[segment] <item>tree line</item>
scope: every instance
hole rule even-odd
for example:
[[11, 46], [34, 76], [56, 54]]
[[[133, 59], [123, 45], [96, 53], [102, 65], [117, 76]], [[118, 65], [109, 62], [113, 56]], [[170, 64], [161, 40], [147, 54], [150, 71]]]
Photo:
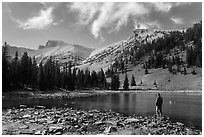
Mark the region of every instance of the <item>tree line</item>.
[[17, 50], [15, 56], [10, 62], [8, 58], [10, 58], [8, 52], [7, 44], [2, 46], [2, 86], [3, 92], [11, 90], [20, 89], [25, 88], [33, 90], [40, 90], [42, 91], [60, 89], [65, 89], [73, 91], [74, 90], [95, 89], [99, 89], [103, 90], [105, 89], [118, 90], [120, 86], [120, 82], [119, 75], [116, 73], [111, 74], [111, 81], [109, 84], [106, 80], [106, 72], [105, 74], [102, 68], [99, 72], [87, 70], [89, 69], [83, 70], [77, 68], [70, 62], [66, 63], [64, 66], [60, 66], [55, 60], [54, 62], [51, 56], [44, 65], [41, 61], [39, 66], [36, 61], [35, 57], [29, 57], [27, 52], [25, 52], [20, 59]]

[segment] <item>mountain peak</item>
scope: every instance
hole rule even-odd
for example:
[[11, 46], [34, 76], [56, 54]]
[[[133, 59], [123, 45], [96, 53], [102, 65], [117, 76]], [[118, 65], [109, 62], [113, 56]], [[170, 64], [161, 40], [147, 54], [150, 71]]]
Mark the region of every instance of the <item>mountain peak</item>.
[[64, 42], [59, 40], [58, 40], [48, 40], [46, 43], [45, 47], [52, 47], [61, 46], [67, 43]]

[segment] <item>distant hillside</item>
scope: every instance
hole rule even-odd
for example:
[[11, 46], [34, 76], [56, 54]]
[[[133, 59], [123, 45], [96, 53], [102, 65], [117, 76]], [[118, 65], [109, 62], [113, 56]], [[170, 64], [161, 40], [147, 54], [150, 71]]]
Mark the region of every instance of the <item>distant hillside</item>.
[[[160, 30], [139, 29], [135, 29], [131, 35], [125, 40], [120, 41], [104, 47], [100, 49], [94, 50], [90, 55], [84, 62], [84, 64], [79, 68], [85, 68], [87, 67], [91, 69], [95, 69], [99, 70], [100, 68], [104, 68], [106, 71], [109, 66], [114, 64], [116, 60], [120, 59], [122, 55], [123, 55], [127, 52], [132, 52], [130, 51], [134, 48], [136, 48], [136, 49], [140, 47], [144, 44], [151, 43], [155, 40], [159, 38], [166, 37], [164, 36], [169, 35], [170, 31]], [[123, 57], [123, 59], [126, 58], [128, 57]]]
[[20, 58], [22, 56], [24, 52], [27, 52], [29, 56], [34, 57], [35, 55], [36, 61], [39, 63], [41, 60], [44, 64], [51, 55], [55, 61], [62, 65], [70, 61], [74, 63], [77, 65], [82, 64], [82, 60], [83, 61], [90, 55], [93, 50], [94, 49], [84, 47], [80, 45], [73, 44], [69, 44], [62, 41], [52, 40], [50, 40], [46, 42], [45, 46], [41, 45], [39, 47], [37, 50], [34, 50], [26, 48], [17, 47], [11, 46], [7, 44], [8, 48], [8, 52], [12, 59], [13, 57], [14, 59], [15, 53], [17, 50]]
[[33, 55], [35, 51], [35, 50], [22, 47], [11, 46], [8, 44], [7, 43], [8, 51], [9, 56], [10, 54], [10, 59], [14, 58], [15, 56], [15, 52], [18, 51], [19, 58], [20, 57], [21, 57], [25, 51], [26, 52], [27, 52], [29, 56], [33, 56]]

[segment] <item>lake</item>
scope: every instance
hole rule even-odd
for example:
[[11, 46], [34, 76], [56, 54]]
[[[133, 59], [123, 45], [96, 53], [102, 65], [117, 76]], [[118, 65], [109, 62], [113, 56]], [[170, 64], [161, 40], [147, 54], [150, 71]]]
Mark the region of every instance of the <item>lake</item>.
[[[131, 115], [135, 114], [139, 116], [142, 115], [142, 116], [155, 115], [155, 107], [156, 93], [137, 93], [129, 92], [127, 93], [112, 93], [105, 95], [88, 97], [71, 99], [20, 99], [22, 100], [16, 99], [9, 100], [7, 99], [2, 99], [3, 102], [2, 105], [3, 108], [19, 107], [20, 104], [24, 104], [31, 107], [37, 105], [42, 105], [48, 107], [71, 107], [81, 109], [87, 109], [108, 110], [110, 109], [116, 112], [122, 113], [126, 115]], [[163, 98], [163, 115], [169, 116], [172, 121], [176, 121], [184, 123], [186, 126], [193, 127], [200, 129], [202, 129], [202, 95], [188, 95], [184, 93], [160, 93]]]

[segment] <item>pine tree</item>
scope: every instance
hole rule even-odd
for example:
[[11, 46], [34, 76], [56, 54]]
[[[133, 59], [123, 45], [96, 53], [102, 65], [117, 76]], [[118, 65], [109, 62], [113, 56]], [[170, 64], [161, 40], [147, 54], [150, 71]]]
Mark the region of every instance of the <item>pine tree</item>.
[[9, 59], [8, 52], [7, 44], [5, 41], [5, 45], [2, 46], [2, 88], [3, 92], [7, 90], [9, 88], [10, 84], [10, 80], [8, 76], [9, 76], [9, 66], [8, 57]]
[[91, 74], [91, 85], [92, 87], [96, 87], [98, 83], [97, 78], [98, 80], [97, 75], [98, 74], [94, 71], [92, 71]]
[[168, 70], [171, 74], [173, 70], [172, 69], [172, 63], [170, 59], [169, 59], [167, 64], [168, 66]]
[[191, 47], [186, 49], [186, 59], [188, 66], [192, 66], [193, 64], [193, 50], [192, 45]]
[[115, 74], [113, 74], [111, 78], [111, 90], [118, 90], [120, 86], [119, 76]]
[[129, 84], [127, 75], [126, 73], [125, 78], [123, 88], [124, 90], [128, 90], [129, 88]]
[[58, 88], [60, 88], [62, 84], [62, 82], [61, 77], [59, 64], [56, 62], [55, 67], [55, 86]]
[[39, 84], [39, 89], [43, 91], [45, 90], [45, 87], [44, 80], [45, 82], [44, 78], [44, 74], [43, 70], [42, 61], [39, 66], [39, 73], [38, 74], [39, 82], [38, 86]]
[[131, 84], [131, 86], [136, 86], [136, 84], [135, 80], [134, 75], [132, 75]]
[[187, 73], [186, 67], [184, 67], [184, 75], [188, 74]]
[[76, 75], [76, 89], [81, 89], [82, 88], [81, 81], [81, 70], [79, 68], [78, 71]]
[[149, 73], [147, 67], [145, 67], [145, 74], [148, 74]]
[[85, 80], [84, 81], [85, 87], [90, 87], [91, 84], [90, 83], [91, 78], [90, 73], [90, 72], [87, 68], [85, 71], [85, 79], [84, 77]]
[[38, 77], [38, 68], [37, 63], [35, 59], [35, 57], [33, 57], [32, 70], [32, 87], [33, 89], [37, 88], [37, 84], [39, 83], [37, 83]]
[[99, 81], [100, 87], [101, 89], [105, 89], [106, 87], [106, 79], [103, 69], [101, 69], [99, 73]]
[[10, 72], [11, 70], [12, 83], [14, 88], [19, 88], [20, 86], [20, 82], [19, 84], [20, 80], [20, 67], [19, 69], [20, 66], [18, 57], [18, 53], [16, 50], [15, 55], [15, 56], [13, 60], [12, 59], [11, 68]]
[[75, 90], [75, 86], [76, 74], [76, 69], [74, 67], [73, 72], [71, 75], [71, 85], [70, 90], [73, 91]]
[[22, 84], [23, 88], [25, 84], [29, 84], [29, 78], [30, 80], [29, 75], [29, 58], [27, 52], [24, 52], [24, 53], [21, 59], [21, 68], [20, 66], [21, 70], [21, 76], [22, 80], [21, 78], [22, 81], [21, 81], [23, 85]]

